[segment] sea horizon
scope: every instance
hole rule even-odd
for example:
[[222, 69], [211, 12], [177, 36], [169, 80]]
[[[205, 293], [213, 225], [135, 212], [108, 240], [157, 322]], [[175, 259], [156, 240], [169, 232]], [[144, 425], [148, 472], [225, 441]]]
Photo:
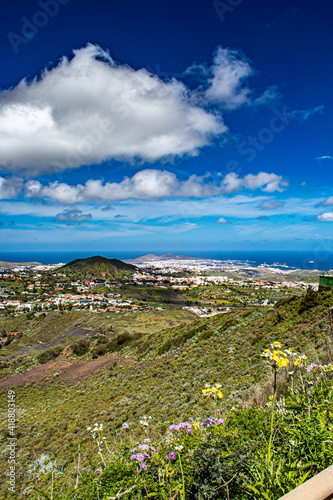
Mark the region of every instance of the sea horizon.
[[22, 262], [39, 262], [45, 265], [50, 264], [67, 263], [76, 259], [90, 257], [94, 255], [100, 255], [109, 258], [116, 258], [120, 260], [124, 260], [133, 259], [148, 254], [162, 255], [170, 253], [174, 255], [183, 255], [191, 257], [216, 260], [249, 261], [250, 265], [258, 266], [265, 263], [273, 265], [274, 264], [285, 265], [289, 267], [306, 270], [316, 270], [327, 271], [333, 269], [333, 253], [327, 252], [320, 253], [315, 251], [283, 251], [267, 250], [263, 251], [229, 250], [176, 250], [167, 250], [163, 251], [159, 250], [125, 250], [107, 251], [98, 250], [94, 251], [69, 251], [65, 252], [61, 251], [55, 252], [44, 251], [34, 252], [0, 252], [0, 261], [13, 262], [17, 263]]

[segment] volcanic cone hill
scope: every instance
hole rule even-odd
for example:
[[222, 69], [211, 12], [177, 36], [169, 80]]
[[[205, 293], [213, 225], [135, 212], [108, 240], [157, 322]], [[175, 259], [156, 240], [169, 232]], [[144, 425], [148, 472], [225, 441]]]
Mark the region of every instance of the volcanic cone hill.
[[109, 259], [102, 256], [95, 256], [83, 259], [77, 259], [70, 262], [58, 270], [79, 276], [90, 277], [115, 277], [121, 275], [134, 273], [137, 268], [131, 264], [127, 264], [120, 260], [116, 259]]

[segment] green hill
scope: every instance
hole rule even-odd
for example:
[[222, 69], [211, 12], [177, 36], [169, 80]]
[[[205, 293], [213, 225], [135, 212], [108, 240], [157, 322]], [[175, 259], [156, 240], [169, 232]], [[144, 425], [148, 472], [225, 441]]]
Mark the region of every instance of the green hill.
[[[144, 415], [152, 416], [148, 436], [153, 439], [166, 433], [171, 423], [181, 422], [192, 417], [196, 420], [207, 418], [211, 411], [211, 402], [201, 395], [205, 384], [221, 383], [224, 396], [218, 407], [225, 419], [233, 408], [243, 408], [243, 435], [237, 435], [241, 443], [246, 437], [255, 447], [256, 437], [250, 440], [247, 419], [252, 417], [254, 426], [263, 425], [259, 419], [272, 391], [272, 373], [259, 354], [274, 341], [308, 356], [309, 362], [332, 363], [332, 344], [330, 310], [333, 302], [333, 291], [301, 298], [293, 297], [280, 301], [274, 309], [248, 310], [199, 319], [184, 318], [185, 322], [167, 326], [161, 331], [131, 330], [131, 315], [126, 316], [127, 330], [107, 329], [107, 323], [103, 323], [103, 333], [91, 337], [85, 345], [64, 348], [51, 362], [33, 367], [23, 377], [24, 365], [13, 360], [15, 375], [11, 378], [0, 382], [1, 390], [14, 389], [19, 410], [18, 447], [20, 451], [18, 470], [21, 492], [27, 487], [27, 470], [36, 457], [45, 454], [57, 461], [58, 471], [66, 471], [67, 477], [76, 477], [75, 467], [79, 444], [81, 451], [81, 467], [90, 467], [92, 455], [98, 465], [99, 459], [86, 427], [98, 422], [104, 424], [104, 430], [114, 454], [126, 436], [120, 433], [123, 422], [129, 422], [136, 439], [147, 437], [145, 429], [140, 422]], [[256, 433], [267, 441], [269, 434], [269, 416], [262, 432], [254, 427]], [[94, 327], [94, 317], [88, 314], [80, 323], [80, 327]], [[278, 390], [283, 393], [287, 380], [287, 375], [278, 376]], [[6, 422], [6, 412], [2, 411], [3, 427]], [[1, 407], [6, 408], [6, 391]], [[254, 408], [254, 413], [246, 413], [246, 408]], [[133, 449], [133, 441], [128, 444], [127, 450]], [[244, 453], [241, 449], [239, 458], [246, 459]], [[201, 495], [185, 498], [206, 498]], [[207, 498], [226, 498], [224, 495]], [[65, 488], [65, 479], [59, 479]], [[262, 498], [249, 496], [236, 498]], [[313, 464], [312, 473], [318, 470]], [[96, 497], [78, 496], [83, 499]], [[306, 412], [308, 403], [305, 399]]]
[[89, 277], [115, 277], [121, 275], [133, 273], [135, 272], [137, 268], [131, 264], [127, 264], [117, 259], [110, 259], [100, 256], [94, 256], [89, 258], [73, 260], [60, 268], [58, 270], [78, 276]]

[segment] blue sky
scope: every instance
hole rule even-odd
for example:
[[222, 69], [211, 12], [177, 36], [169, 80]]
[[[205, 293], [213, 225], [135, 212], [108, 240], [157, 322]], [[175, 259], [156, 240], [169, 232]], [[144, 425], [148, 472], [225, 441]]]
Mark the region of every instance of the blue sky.
[[332, 178], [333, 157], [332, 128], [333, 99], [332, 94], [333, 68], [331, 59], [333, 36], [330, 24], [333, 8], [329, 1], [252, 1], [248, 0], [160, 2], [55, 0], [25, 1], [14, 0], [3, 7], [0, 21], [2, 64], [0, 91], [0, 219], [1, 247], [3, 251], [82, 250], [100, 252], [112, 249], [150, 251], [249, 249], [254, 250], [314, 250], [320, 246], [332, 250], [333, 205]]

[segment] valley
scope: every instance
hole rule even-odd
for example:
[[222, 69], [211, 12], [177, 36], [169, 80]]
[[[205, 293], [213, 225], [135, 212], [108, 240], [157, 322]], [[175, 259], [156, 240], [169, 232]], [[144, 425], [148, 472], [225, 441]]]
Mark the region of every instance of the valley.
[[[170, 438], [169, 427], [178, 422], [205, 421], [212, 411], [212, 400], [201, 395], [204, 386], [221, 384], [223, 398], [213, 405], [226, 423], [224, 430], [214, 427], [212, 436], [194, 433], [195, 441], [187, 442], [185, 436], [176, 442], [189, 450], [184, 458], [188, 468], [188, 498], [205, 498], [193, 491], [203, 491], [200, 480], [196, 487], [190, 478], [196, 466], [191, 461], [191, 453], [198, 453], [206, 439], [234, 439], [229, 452], [234, 457], [223, 474], [239, 475], [243, 467], [236, 460], [238, 446], [246, 446], [234, 433], [244, 425], [243, 419], [260, 415], [263, 441], [269, 436], [269, 405], [274, 373], [262, 360], [261, 354], [273, 341], [306, 355], [309, 363], [331, 367], [333, 351], [332, 320], [333, 290], [318, 294], [304, 282], [235, 278], [177, 270], [173, 275], [170, 269], [135, 268], [133, 273], [118, 274], [116, 278], [101, 276], [104, 268], [81, 277], [60, 267], [42, 270], [25, 269], [15, 272], [3, 270], [1, 286], [6, 289], [4, 300], [13, 302], [18, 299], [24, 308], [5, 305], [0, 317], [1, 347], [0, 389], [4, 409], [8, 391], [15, 391], [16, 404], [17, 474], [21, 486], [13, 498], [45, 498], [38, 491], [50, 495], [52, 474], [28, 472], [41, 457], [49, 463], [57, 463], [55, 475], [58, 499], [72, 499], [76, 493], [75, 480], [83, 481], [76, 498], [89, 499], [97, 498], [92, 463], [104, 470], [98, 495], [104, 499], [137, 483], [125, 459], [126, 451], [148, 437], [154, 444]], [[103, 426], [109, 449], [105, 465], [87, 429], [95, 422]], [[247, 466], [252, 470], [245, 482], [255, 485], [253, 467], [259, 450], [249, 433]], [[277, 381], [280, 397], [287, 397], [291, 376], [288, 371], [279, 368]], [[304, 470], [312, 475], [325, 466], [316, 460]], [[171, 483], [173, 492], [181, 492], [177, 466]], [[6, 446], [6, 417], [3, 409], [2, 445]], [[150, 490], [154, 492], [154, 468], [151, 464], [150, 480]], [[162, 482], [154, 498], [165, 498]], [[211, 484], [211, 498], [225, 498], [226, 490], [214, 496]], [[284, 447], [276, 437], [276, 454]], [[333, 411], [331, 398], [326, 394], [329, 412]], [[114, 488], [107, 483], [111, 468]], [[326, 452], [325, 465], [333, 451], [330, 447]], [[1, 465], [4, 474], [7, 466], [4, 455]], [[78, 452], [80, 456], [80, 473], [77, 477]], [[139, 498], [134, 491], [124, 498]], [[9, 498], [9, 492], [3, 488], [3, 498]], [[233, 498], [252, 498], [240, 493]], [[245, 488], [234, 481], [235, 490]], [[291, 479], [284, 488], [293, 487]], [[330, 367], [325, 379], [330, 380]], [[207, 463], [204, 470], [212, 471]], [[119, 475], [124, 466], [127, 472]], [[216, 459], [223, 456], [217, 451]]]

